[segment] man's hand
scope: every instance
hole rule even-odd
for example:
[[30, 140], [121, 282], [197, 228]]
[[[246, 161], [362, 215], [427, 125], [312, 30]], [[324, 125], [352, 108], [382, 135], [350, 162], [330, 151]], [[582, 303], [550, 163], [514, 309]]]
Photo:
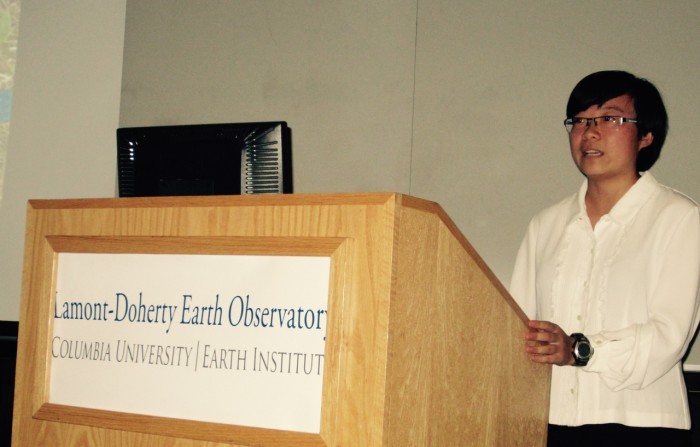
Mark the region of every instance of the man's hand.
[[533, 362], [551, 364], [562, 366], [575, 364], [572, 352], [573, 339], [568, 335], [557, 325], [551, 322], [545, 321], [532, 320], [527, 323], [530, 330], [526, 335], [526, 351]]

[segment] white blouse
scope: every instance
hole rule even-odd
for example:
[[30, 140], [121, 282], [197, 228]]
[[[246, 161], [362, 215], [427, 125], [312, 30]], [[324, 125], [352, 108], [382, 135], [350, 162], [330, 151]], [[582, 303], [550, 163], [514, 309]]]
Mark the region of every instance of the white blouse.
[[700, 215], [697, 204], [682, 194], [658, 183], [650, 173], [645, 173], [607, 215], [603, 216], [593, 229], [586, 213], [584, 199], [588, 185], [585, 181], [577, 194], [541, 212], [531, 221], [516, 260], [510, 290], [513, 296], [530, 318], [555, 322], [567, 333], [580, 332], [587, 336], [594, 348], [594, 354], [587, 367], [553, 366], [550, 402], [550, 423], [571, 426], [586, 424], [617, 423], [634, 426], [690, 428], [690, 419], [681, 362], [698, 324], [700, 277]]

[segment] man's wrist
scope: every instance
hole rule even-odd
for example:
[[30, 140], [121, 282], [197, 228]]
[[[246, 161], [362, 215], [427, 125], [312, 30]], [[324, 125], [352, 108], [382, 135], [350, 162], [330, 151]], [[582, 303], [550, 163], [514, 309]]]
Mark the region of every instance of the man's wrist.
[[569, 359], [567, 365], [570, 366], [574, 366], [575, 364], [575, 359], [573, 351], [573, 346], [575, 342], [575, 340], [570, 334], [568, 337], [569, 355]]

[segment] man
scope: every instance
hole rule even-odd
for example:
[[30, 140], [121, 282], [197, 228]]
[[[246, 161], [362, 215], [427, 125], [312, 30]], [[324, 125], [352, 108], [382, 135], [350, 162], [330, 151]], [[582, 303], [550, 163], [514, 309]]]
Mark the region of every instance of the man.
[[698, 324], [698, 294], [700, 279], [700, 215], [697, 204], [682, 194], [658, 183], [648, 171], [658, 158], [667, 133], [667, 114], [659, 92], [650, 82], [620, 70], [594, 73], [579, 81], [569, 97], [566, 122], [573, 161], [585, 179], [578, 193], [539, 213], [530, 224], [517, 257], [510, 290], [530, 319], [525, 348], [533, 362], [554, 364], [551, 384], [549, 445], [583, 446], [628, 445], [689, 445], [690, 420], [681, 362]]

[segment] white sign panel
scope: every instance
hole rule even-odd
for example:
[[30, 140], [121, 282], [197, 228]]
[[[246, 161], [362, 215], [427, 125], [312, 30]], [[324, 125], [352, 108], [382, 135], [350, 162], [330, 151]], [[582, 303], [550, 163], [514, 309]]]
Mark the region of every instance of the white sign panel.
[[321, 403], [330, 265], [330, 257], [278, 256], [59, 253], [55, 296], [53, 337], [50, 342], [51, 358], [49, 403], [140, 414], [313, 433], [320, 433]]

